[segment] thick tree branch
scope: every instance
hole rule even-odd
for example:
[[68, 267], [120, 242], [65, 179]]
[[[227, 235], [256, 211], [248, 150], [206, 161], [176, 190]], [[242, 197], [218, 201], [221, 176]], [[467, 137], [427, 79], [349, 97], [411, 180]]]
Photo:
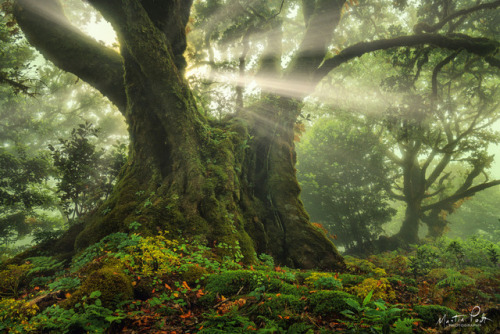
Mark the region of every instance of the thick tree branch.
[[455, 194], [447, 198], [432, 204], [428, 205], [422, 207], [422, 212], [428, 211], [433, 209], [444, 208], [456, 202], [461, 199], [475, 195], [475, 193], [494, 186], [500, 185], [500, 180], [496, 180], [489, 182], [483, 183], [476, 186], [470, 188], [465, 191]]
[[311, 13], [313, 1], [309, 1], [309, 4], [303, 1], [303, 5], [306, 22], [306, 30], [304, 36], [297, 52], [288, 70], [288, 75], [292, 80], [305, 81], [312, 79], [311, 76], [321, 63], [326, 55], [327, 47], [331, 42], [334, 31], [340, 20], [342, 7], [346, 0], [318, 0], [315, 4], [314, 11]]
[[71, 24], [65, 16], [58, 0], [19, 0], [15, 2], [14, 13], [15, 18], [25, 34], [29, 42], [58, 67], [74, 74], [97, 89], [123, 112], [125, 111], [126, 101], [123, 78], [122, 58], [118, 53], [102, 45], [93, 39], [85, 35]]
[[477, 38], [461, 35], [450, 37], [437, 34], [418, 34], [420, 35], [403, 36], [390, 39], [385, 39], [368, 42], [361, 42], [346, 48], [337, 55], [332, 58], [325, 60], [321, 66], [316, 71], [314, 80], [318, 82], [332, 70], [346, 62], [354, 58], [362, 56], [366, 53], [398, 47], [409, 47], [428, 44], [447, 49], [454, 50], [465, 50], [470, 53], [489, 58], [500, 47], [500, 42], [483, 38]]

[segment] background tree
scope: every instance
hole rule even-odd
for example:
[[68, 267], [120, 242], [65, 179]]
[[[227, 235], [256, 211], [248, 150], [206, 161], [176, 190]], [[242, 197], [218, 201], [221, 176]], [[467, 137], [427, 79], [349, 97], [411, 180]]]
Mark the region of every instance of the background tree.
[[27, 235], [37, 228], [43, 229], [52, 228], [57, 224], [57, 219], [51, 218], [48, 215], [36, 210], [50, 208], [54, 202], [55, 199], [45, 183], [49, 176], [49, 172], [50, 164], [47, 156], [42, 154], [36, 157], [28, 157], [26, 153], [21, 147], [17, 147], [14, 153], [1, 147], [0, 152], [0, 239], [2, 244], [6, 246]]
[[60, 139], [60, 148], [49, 145], [54, 161], [54, 166], [59, 173], [57, 188], [65, 213], [72, 222], [83, 217], [93, 211], [110, 195], [116, 176], [126, 160], [126, 155], [124, 151], [124, 145], [117, 145], [113, 151], [106, 156], [102, 149], [98, 149], [93, 137], [97, 138], [99, 131], [88, 121], [72, 129], [70, 139]]
[[384, 164], [384, 157], [377, 138], [370, 132], [357, 126], [346, 116], [335, 119], [327, 118], [318, 119], [313, 127], [306, 134], [297, 147], [297, 152], [299, 157], [298, 168], [298, 179], [302, 188], [301, 197], [313, 221], [319, 222], [333, 234], [337, 235], [337, 242], [346, 248], [346, 251], [356, 246], [358, 251], [364, 252], [382, 231], [382, 224], [387, 223], [396, 211], [389, 206], [389, 198], [385, 192], [388, 172]]
[[[499, 45], [496, 41], [467, 35], [449, 36], [439, 33], [409, 34], [408, 30], [393, 38], [351, 44], [331, 58], [327, 50], [341, 43], [332, 40], [334, 30], [342, 31], [340, 23], [346, 10], [345, 1], [322, 1], [294, 3], [288, 11], [302, 9], [299, 42], [290, 49], [284, 49], [282, 17], [287, 17], [279, 3], [254, 1], [228, 18], [259, 16], [270, 23], [264, 34], [266, 45], [259, 54], [259, 85], [265, 89], [260, 100], [252, 105], [243, 105], [233, 117], [217, 122], [209, 122], [198, 109], [192, 93], [184, 78], [186, 63], [183, 54], [186, 48], [186, 26], [189, 20], [191, 1], [93, 0], [89, 1], [115, 28], [120, 44], [120, 54], [81, 34], [64, 16], [60, 2], [53, 0], [34, 1], [20, 0], [15, 2], [15, 16], [30, 42], [58, 66], [75, 74], [95, 87], [120, 109], [129, 126], [130, 142], [129, 160], [113, 193], [104, 205], [110, 212], [91, 215], [80, 233], [74, 229], [67, 237], [77, 235], [74, 245], [76, 249], [86, 247], [111, 232], [126, 229], [130, 223], [137, 221], [147, 230], [166, 229], [188, 235], [197, 235], [209, 243], [224, 242], [235, 248], [240, 246], [247, 261], [252, 261], [255, 251], [269, 253], [280, 263], [301, 267], [325, 267], [330, 269], [342, 266], [342, 260], [331, 243], [312, 226], [298, 196], [300, 191], [295, 175], [294, 128], [301, 111], [303, 99], [315, 89], [318, 82], [340, 64], [369, 52], [396, 47], [428, 44], [453, 50], [463, 50], [495, 65], [494, 53]], [[212, 2], [227, 8], [237, 1]], [[265, 11], [260, 11], [253, 4], [261, 4]], [[72, 245], [71, 240], [65, 239], [64, 245]], [[443, 20], [454, 22], [447, 15]], [[500, 4], [494, 1], [493, 9]]]
[[499, 222], [500, 216], [500, 210], [498, 207], [498, 199], [500, 195], [500, 187], [493, 187], [478, 193], [473, 197], [465, 201], [457, 211], [447, 219], [449, 223], [448, 227], [449, 231], [447, 235], [452, 238], [465, 235], [468, 236], [475, 235], [480, 236], [493, 242], [498, 242], [500, 239], [500, 226]]
[[[2, 252], [11, 253], [26, 247], [40, 236], [51, 237], [68, 227], [64, 224], [66, 217], [61, 208], [60, 200], [56, 192], [55, 180], [60, 177], [54, 170], [47, 145], [55, 144], [61, 138], [69, 136], [71, 129], [84, 119], [92, 120], [104, 130], [101, 136], [100, 149], [109, 148], [118, 140], [126, 140], [123, 134], [124, 124], [119, 113], [97, 92], [71, 74], [65, 72], [44, 61], [34, 49], [30, 47], [14, 21], [4, 14], [10, 5], [8, 1], [2, 1], [2, 18], [0, 22], [2, 53], [0, 64], [1, 71], [8, 80], [0, 80], [0, 172], [1, 176], [0, 189], [1, 196], [0, 235]], [[113, 181], [107, 167], [99, 171], [107, 178], [100, 190], [101, 195], [109, 194]], [[115, 163], [111, 154], [106, 154], [104, 166], [110, 166]], [[117, 145], [118, 150], [124, 150]]]

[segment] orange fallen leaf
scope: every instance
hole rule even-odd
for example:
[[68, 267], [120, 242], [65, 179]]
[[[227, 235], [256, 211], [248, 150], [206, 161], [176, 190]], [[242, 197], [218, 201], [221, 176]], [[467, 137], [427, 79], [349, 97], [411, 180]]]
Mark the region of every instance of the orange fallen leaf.
[[165, 284], [165, 288], [169, 290], [173, 290], [172, 289], [166, 282]]
[[188, 310], [188, 313], [178, 316], [181, 318], [184, 319], [191, 317], [191, 310]]
[[67, 299], [71, 297], [71, 294], [70, 293], [66, 293], [65, 296]]
[[202, 293], [204, 292], [200, 289], [199, 289], [196, 294], [197, 299], [198, 298], [202, 298], [200, 297], [202, 296], [206, 293]]
[[191, 290], [191, 289], [185, 281], [183, 281], [182, 284], [182, 286], [189, 290]]

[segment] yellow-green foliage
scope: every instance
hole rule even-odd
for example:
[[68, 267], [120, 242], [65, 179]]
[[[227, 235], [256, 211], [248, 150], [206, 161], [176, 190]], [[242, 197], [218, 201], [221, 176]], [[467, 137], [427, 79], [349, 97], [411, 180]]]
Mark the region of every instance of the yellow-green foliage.
[[21, 265], [8, 265], [5, 270], [0, 271], [0, 293], [4, 295], [10, 295], [17, 296], [18, 290], [21, 283], [32, 266], [31, 264], [26, 263]]
[[386, 278], [374, 279], [376, 278], [366, 278], [362, 283], [349, 289], [350, 292], [363, 299], [368, 295], [370, 291], [374, 291], [372, 296], [373, 300], [380, 299], [387, 301], [391, 301], [395, 300], [396, 296], [394, 291], [391, 286], [389, 282]]
[[447, 277], [448, 271], [448, 269], [444, 268], [435, 268], [430, 271], [427, 276], [432, 279], [435, 280], [441, 280]]
[[306, 278], [304, 282], [311, 288], [316, 289], [342, 289], [342, 284], [340, 280], [336, 279], [334, 275], [330, 273], [313, 272], [310, 276]]
[[375, 267], [377, 268], [374, 268], [372, 273], [374, 277], [380, 278], [381, 277], [387, 276], [387, 274], [385, 270], [381, 268]]
[[126, 250], [129, 254], [121, 259], [125, 262], [140, 271], [142, 275], [149, 276], [154, 274], [157, 275], [163, 275], [172, 272], [175, 266], [179, 265], [180, 261], [178, 256], [175, 252], [178, 242], [174, 240], [169, 240], [162, 234], [159, 235], [141, 238], [137, 245], [128, 247]]
[[16, 300], [12, 298], [0, 300], [0, 332], [11, 333], [24, 333], [36, 330], [37, 324], [30, 320], [30, 318], [37, 314], [39, 309], [37, 305], [21, 300]]
[[385, 270], [376, 266], [376, 265], [371, 262], [367, 260], [355, 258], [348, 256], [345, 258], [345, 262], [348, 268], [351, 272], [368, 274], [375, 277], [383, 277], [388, 275]]
[[488, 274], [486, 273], [482, 270], [478, 268], [472, 267], [466, 267], [466, 268], [460, 271], [460, 273], [464, 275], [477, 280], [479, 279], [483, 279], [488, 277]]
[[367, 273], [371, 273], [375, 267], [375, 265], [367, 260], [355, 258], [354, 257], [346, 256], [345, 258], [345, 262], [347, 266], [347, 268], [351, 271]]

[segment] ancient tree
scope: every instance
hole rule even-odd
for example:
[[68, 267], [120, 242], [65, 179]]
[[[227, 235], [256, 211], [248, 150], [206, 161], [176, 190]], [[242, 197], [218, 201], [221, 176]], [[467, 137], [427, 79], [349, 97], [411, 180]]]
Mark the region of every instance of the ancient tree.
[[[337, 0], [302, 1], [304, 18], [302, 39], [287, 68], [281, 67], [280, 30], [280, 15], [270, 15], [271, 28], [267, 31], [269, 51], [261, 61], [266, 76], [282, 87], [291, 81], [301, 82], [301, 89], [292, 97], [277, 89], [268, 90], [261, 102], [241, 108], [232, 116], [218, 122], [209, 121], [200, 113], [184, 76], [186, 64], [183, 54], [186, 48], [186, 28], [192, 3], [187, 0], [88, 0], [113, 26], [120, 42], [120, 52], [109, 49], [83, 34], [66, 19], [58, 0], [16, 0], [14, 7], [14, 15], [30, 43], [59, 67], [76, 75], [97, 89], [121, 110], [126, 119], [130, 137], [129, 159], [111, 196], [82, 226], [73, 228], [53, 249], [60, 252], [84, 248], [112, 232], [127, 229], [130, 223], [139, 222], [144, 231], [166, 230], [188, 236], [195, 236], [210, 245], [221, 242], [240, 247], [247, 261], [251, 261], [255, 252], [271, 254], [279, 263], [297, 267], [334, 269], [342, 266], [343, 262], [332, 243], [311, 225], [299, 197], [300, 190], [295, 173], [294, 128], [300, 113], [303, 99], [310, 94], [321, 79], [341, 64], [368, 52], [396, 47], [428, 44], [438, 47], [472, 53], [497, 66], [499, 61], [493, 57], [499, 42], [469, 36], [440, 34], [440, 28], [469, 14], [456, 12], [444, 18], [441, 26], [423, 27], [419, 34], [359, 43], [345, 48], [336, 56], [325, 59], [334, 31], [338, 27], [345, 1]], [[496, 8], [500, 2], [496, 1], [491, 4]]]

